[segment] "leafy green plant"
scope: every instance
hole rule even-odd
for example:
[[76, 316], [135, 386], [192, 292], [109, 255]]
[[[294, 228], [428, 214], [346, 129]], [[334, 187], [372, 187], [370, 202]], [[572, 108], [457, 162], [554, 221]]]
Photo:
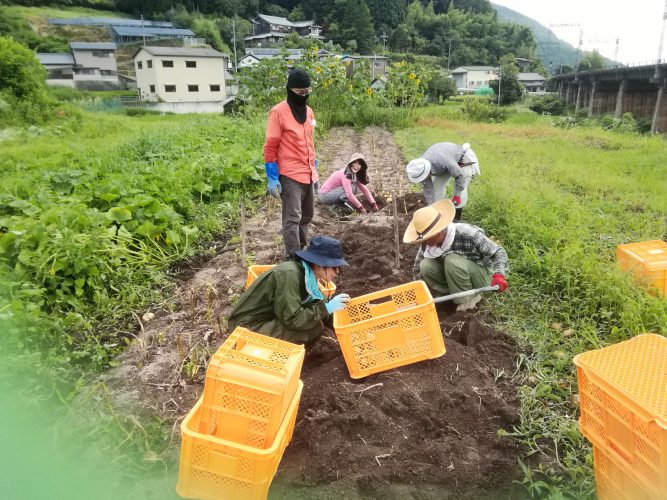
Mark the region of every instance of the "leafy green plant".
[[564, 114], [566, 110], [566, 103], [556, 95], [544, 95], [546, 96], [533, 97], [529, 105], [529, 108], [536, 113], [544, 115], [552, 115], [556, 116]]
[[505, 110], [488, 101], [488, 98], [476, 97], [468, 97], [463, 101], [462, 112], [463, 116], [470, 121], [477, 122], [496, 123], [501, 122], [505, 119], [507, 114]]

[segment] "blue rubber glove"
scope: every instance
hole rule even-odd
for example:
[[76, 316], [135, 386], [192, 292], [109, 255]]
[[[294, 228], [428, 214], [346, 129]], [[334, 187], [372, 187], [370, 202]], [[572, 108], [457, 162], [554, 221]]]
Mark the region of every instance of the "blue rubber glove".
[[[315, 182], [313, 186], [316, 193], [319, 192], [320, 185], [319, 180]], [[316, 158], [314, 161], [315, 170], [318, 171], [318, 176], [319, 178], [318, 161]]]
[[326, 304], [327, 313], [331, 314], [337, 311], [344, 309], [346, 305], [351, 300], [349, 295], [345, 293], [340, 293], [342, 294], [337, 295]]
[[265, 169], [268, 181], [267, 189], [268, 193], [277, 198], [279, 198], [282, 191], [282, 187], [279, 181], [278, 172], [278, 167], [276, 162], [265, 162]]

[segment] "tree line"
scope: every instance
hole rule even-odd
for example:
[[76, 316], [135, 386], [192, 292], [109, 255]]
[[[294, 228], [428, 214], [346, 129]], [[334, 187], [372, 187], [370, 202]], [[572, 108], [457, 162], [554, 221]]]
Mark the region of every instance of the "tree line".
[[[344, 51], [363, 54], [398, 52], [437, 57], [443, 66], [479, 65], [497, 65], [501, 57], [507, 54], [537, 60], [536, 44], [531, 28], [500, 21], [489, 0], [198, 0], [0, 0], [0, 4], [70, 6], [115, 9], [138, 17], [143, 15], [145, 19], [172, 20], [195, 31], [196, 35], [206, 37], [217, 49], [229, 49], [233, 40], [232, 17], [235, 21], [237, 47], [243, 48], [243, 37], [252, 31], [250, 20], [260, 13], [284, 17], [294, 21], [313, 20], [322, 27], [322, 35], [333, 44]], [[303, 40], [288, 40], [293, 45], [303, 44]]]

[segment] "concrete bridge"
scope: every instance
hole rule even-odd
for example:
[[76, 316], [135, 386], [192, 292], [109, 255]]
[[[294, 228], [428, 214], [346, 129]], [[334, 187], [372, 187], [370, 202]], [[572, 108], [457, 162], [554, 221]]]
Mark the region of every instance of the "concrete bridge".
[[553, 76], [558, 85], [559, 96], [569, 105], [574, 105], [576, 111], [587, 107], [589, 117], [613, 113], [616, 118], [620, 118], [623, 113], [630, 112], [637, 118], [648, 118], [652, 120], [651, 133], [667, 132], [667, 100], [664, 95], [667, 82], [667, 63], [640, 66], [620, 67], [585, 71]]

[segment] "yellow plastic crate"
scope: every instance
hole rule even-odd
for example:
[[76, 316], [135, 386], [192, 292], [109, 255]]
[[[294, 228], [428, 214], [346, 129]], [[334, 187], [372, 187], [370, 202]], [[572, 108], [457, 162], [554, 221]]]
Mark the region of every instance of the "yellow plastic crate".
[[667, 338], [654, 334], [644, 334], [611, 346], [577, 355], [574, 359], [577, 369], [581, 413], [579, 424], [582, 434], [616, 463], [621, 464], [625, 472], [648, 491], [667, 492]]
[[254, 265], [248, 267], [248, 273], [246, 282], [245, 286], [246, 290], [255, 280], [259, 275], [275, 266], [273, 265]]
[[622, 270], [632, 272], [638, 280], [649, 288], [649, 290], [656, 290], [661, 296], [667, 296], [667, 242], [660, 240], [649, 241], [622, 245], [618, 245], [616, 250], [617, 262], [619, 266]]
[[291, 440], [295, 424], [303, 383], [299, 381], [298, 387], [275, 439], [269, 448], [261, 449], [243, 445], [211, 436], [197, 431], [203, 407], [203, 398], [198, 402], [181, 424], [182, 437], [177, 491], [182, 497], [209, 500], [263, 500], [267, 498], [269, 488], [285, 449]]
[[607, 453], [604, 448], [599, 448], [594, 446], [593, 450], [596, 490], [597, 496], [599, 500], [667, 500], [667, 491], [661, 492], [655, 489], [655, 485], [648, 485], [634, 477], [627, 465], [617, 461], [612, 455]]
[[[247, 278], [245, 286], [246, 289], [252, 284], [259, 275], [275, 266], [273, 265], [255, 265], [253, 266], [249, 266]], [[325, 297], [330, 298], [335, 294], [336, 288], [335, 283], [322, 281], [321, 280], [317, 282], [320, 290], [321, 290]]]
[[265, 448], [271, 446], [296, 392], [305, 352], [303, 346], [255, 333], [238, 326], [210, 360], [206, 375], [201, 414], [199, 421], [199, 432], [252, 447]]
[[445, 347], [433, 299], [424, 281], [416, 281], [410, 283], [354, 298], [350, 302], [345, 309], [334, 313], [334, 328], [348, 369], [352, 378], [360, 378], [390, 369], [428, 359], [440, 357], [445, 353]]

